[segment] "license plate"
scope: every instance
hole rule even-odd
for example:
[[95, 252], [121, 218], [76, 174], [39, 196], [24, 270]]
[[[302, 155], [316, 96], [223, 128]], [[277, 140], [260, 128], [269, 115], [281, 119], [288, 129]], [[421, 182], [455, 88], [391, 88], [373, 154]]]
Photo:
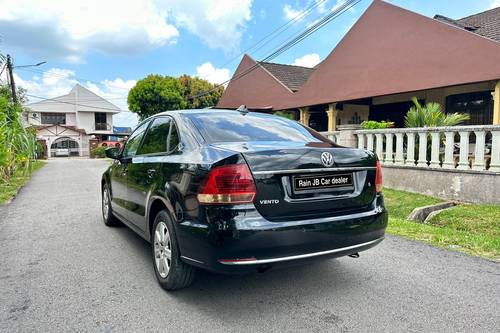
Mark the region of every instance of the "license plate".
[[352, 173], [346, 174], [321, 175], [301, 176], [293, 177], [294, 191], [298, 192], [308, 190], [316, 190], [340, 187], [349, 186], [353, 186]]

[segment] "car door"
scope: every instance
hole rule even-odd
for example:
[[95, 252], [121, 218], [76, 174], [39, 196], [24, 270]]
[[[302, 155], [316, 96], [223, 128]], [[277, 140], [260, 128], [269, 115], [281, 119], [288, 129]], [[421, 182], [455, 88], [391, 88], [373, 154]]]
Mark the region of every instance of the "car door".
[[129, 168], [127, 184], [128, 184], [128, 197], [130, 201], [129, 212], [130, 221], [143, 231], [146, 231], [147, 224], [146, 215], [146, 211], [147, 203], [151, 194], [155, 192], [155, 186], [158, 186], [158, 171], [159, 159], [167, 153], [167, 137], [170, 129], [171, 117], [165, 116], [161, 116], [154, 119], [151, 123], [137, 152], [136, 156], [132, 158]]
[[128, 175], [128, 170], [133, 157], [136, 153], [149, 123], [149, 121], [141, 124], [130, 136], [126, 143], [119, 159], [115, 161], [110, 175], [111, 181], [112, 203], [112, 210], [126, 220], [130, 220], [128, 212], [129, 211], [130, 201], [128, 197], [127, 181]]

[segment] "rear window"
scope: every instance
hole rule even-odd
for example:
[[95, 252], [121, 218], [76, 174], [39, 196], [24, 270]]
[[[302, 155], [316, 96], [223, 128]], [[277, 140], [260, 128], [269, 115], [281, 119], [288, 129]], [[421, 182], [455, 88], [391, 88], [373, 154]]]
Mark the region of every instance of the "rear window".
[[185, 113], [184, 115], [193, 122], [195, 126], [206, 141], [210, 143], [233, 142], [262, 141], [287, 141], [310, 142], [324, 142], [327, 140], [317, 133], [309, 130], [298, 123], [284, 118], [256, 113], [249, 113], [244, 115], [237, 112], [212, 112], [207, 110], [206, 113]]

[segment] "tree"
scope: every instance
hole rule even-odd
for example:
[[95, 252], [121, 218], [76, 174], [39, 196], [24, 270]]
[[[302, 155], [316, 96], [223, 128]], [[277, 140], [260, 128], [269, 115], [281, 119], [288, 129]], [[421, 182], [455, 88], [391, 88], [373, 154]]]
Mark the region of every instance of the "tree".
[[[201, 108], [214, 107], [218, 102], [224, 90], [222, 86], [215, 88], [215, 85], [206, 80], [184, 74], [178, 78], [178, 80], [182, 88], [182, 94], [187, 104], [186, 109], [196, 109]], [[208, 91], [210, 92], [199, 97], [193, 98], [192, 97]]]
[[164, 111], [182, 109], [186, 107], [186, 103], [182, 95], [182, 88], [177, 79], [172, 77], [159, 75], [149, 75], [145, 78], [138, 81], [136, 85], [129, 92], [127, 101], [128, 101], [129, 110], [138, 114], [141, 120], [150, 116]]
[[427, 103], [424, 107], [420, 104], [416, 97], [413, 97], [412, 100], [414, 104], [407, 113], [405, 117], [405, 124], [407, 128], [420, 127], [428, 127], [451, 126], [455, 126], [470, 119], [469, 115], [466, 114], [456, 113], [447, 114], [443, 112], [440, 103]]

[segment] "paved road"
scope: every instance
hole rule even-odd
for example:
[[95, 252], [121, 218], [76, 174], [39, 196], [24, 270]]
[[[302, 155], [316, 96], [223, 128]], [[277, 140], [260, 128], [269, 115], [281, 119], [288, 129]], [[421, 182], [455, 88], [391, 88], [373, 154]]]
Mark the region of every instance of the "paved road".
[[273, 271], [246, 276], [222, 276], [201, 272], [191, 288], [173, 293], [164, 292], [156, 283], [149, 257], [148, 244], [126, 228], [107, 228], [101, 223], [99, 184], [100, 175], [107, 165], [106, 161], [61, 159], [52, 161], [37, 173], [11, 204], [0, 209], [0, 332], [37, 331], [41, 332], [72, 331], [112, 332], [135, 331], [191, 332], [236, 331], [280, 332], [289, 331], [349, 331], [360, 332], [415, 331], [466, 332], [475, 331], [492, 332], [500, 328], [500, 264], [443, 250], [391, 236], [376, 248], [362, 254], [359, 259], [343, 258], [291, 269]]

